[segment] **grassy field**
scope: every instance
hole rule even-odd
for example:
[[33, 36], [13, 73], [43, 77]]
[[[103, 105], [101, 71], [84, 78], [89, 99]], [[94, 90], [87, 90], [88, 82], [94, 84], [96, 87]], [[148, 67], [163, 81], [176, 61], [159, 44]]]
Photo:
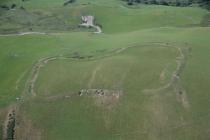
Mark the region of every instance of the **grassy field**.
[[[0, 137], [3, 137], [3, 128], [7, 113], [14, 105], [16, 109], [16, 125], [15, 134], [17, 139], [46, 140], [67, 140], [71, 139], [78, 140], [196, 140], [210, 140], [210, 124], [208, 120], [210, 116], [210, 94], [209, 54], [210, 50], [210, 29], [207, 22], [203, 25], [203, 20], [208, 21], [209, 12], [203, 9], [192, 7], [185, 8], [147, 5], [141, 5], [136, 8], [124, 6], [123, 2], [116, 0], [78, 0], [73, 4], [63, 7], [64, 0], [31, 0], [24, 2], [17, 0], [8, 0], [0, 3], [9, 5], [16, 3], [16, 10], [2, 11], [0, 15], [0, 34], [6, 34], [32, 31], [48, 33], [44, 35], [0, 36], [0, 121], [2, 125]], [[96, 16], [96, 22], [102, 25], [103, 34], [93, 34], [91, 29], [83, 29], [76, 27], [80, 22], [81, 15], [88, 15], [88, 14]], [[18, 9], [22, 5], [26, 10]], [[97, 92], [103, 90], [104, 94]]]

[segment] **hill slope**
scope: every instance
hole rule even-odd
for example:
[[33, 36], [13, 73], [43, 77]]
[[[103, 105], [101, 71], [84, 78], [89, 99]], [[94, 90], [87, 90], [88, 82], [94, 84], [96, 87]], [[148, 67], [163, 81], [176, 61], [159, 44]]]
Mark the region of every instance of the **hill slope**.
[[[207, 19], [208, 11], [199, 8], [185, 7], [187, 8], [144, 5], [134, 9], [124, 6], [121, 1], [113, 0], [78, 0], [74, 3], [64, 7], [64, 0], [31, 0], [23, 2], [14, 0], [0, 3], [10, 5], [14, 3], [19, 7], [14, 10], [5, 11], [0, 14], [0, 34], [0, 78], [0, 119], [2, 126], [0, 137], [14, 137], [18, 139], [26, 139], [37, 140], [41, 139], [62, 140], [74, 139], [79, 140], [122, 140], [134, 139], [155, 140], [195, 140], [199, 139], [206, 140], [210, 138], [209, 131], [210, 126], [208, 122], [209, 114], [209, 98], [210, 69], [208, 65], [210, 46], [210, 28], [203, 25], [203, 21]], [[76, 27], [80, 22], [81, 15], [94, 15], [97, 23], [102, 25], [103, 34], [93, 34], [93, 29], [83, 29]], [[11, 112], [15, 112], [15, 126], [10, 125], [9, 130], [5, 125]], [[29, 34], [20, 36], [16, 33], [31, 32], [41, 32], [47, 34]], [[26, 10], [20, 9], [21, 5]], [[14, 133], [10, 130], [15, 129]]]

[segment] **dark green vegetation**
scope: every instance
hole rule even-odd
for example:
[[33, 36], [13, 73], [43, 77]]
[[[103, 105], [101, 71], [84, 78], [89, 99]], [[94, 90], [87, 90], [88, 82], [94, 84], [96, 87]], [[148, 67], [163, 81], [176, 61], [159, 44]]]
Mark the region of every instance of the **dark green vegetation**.
[[74, 0], [69, 0], [63, 3], [65, 4], [62, 5], [67, 6], [69, 4], [74, 3], [76, 1]]
[[134, 5], [139, 3], [144, 4], [152, 4], [159, 5], [172, 6], [176, 6], [183, 7], [195, 5], [195, 4], [201, 6], [199, 7], [208, 8], [206, 9], [210, 10], [210, 0], [123, 0], [121, 1], [126, 1], [128, 5]]
[[[175, 7], [156, 5], [139, 5], [134, 8], [127, 6], [120, 0], [79, 0], [64, 6], [65, 0], [30, 0], [26, 1], [16, 0], [9, 1], [1, 1], [1, 5], [9, 5], [9, 11], [1, 7], [0, 18], [0, 116], [1, 127], [0, 136], [9, 138], [39, 140], [127, 140], [210, 140], [209, 107], [210, 93], [210, 66], [208, 66], [210, 47], [209, 11], [196, 7]], [[76, 26], [81, 22], [81, 15], [94, 15], [97, 23], [103, 25], [103, 34], [92, 34], [93, 29], [80, 29]], [[35, 34], [17, 35], [26, 32], [41, 32], [47, 34]], [[15, 116], [8, 117], [13, 107], [15, 111]], [[13, 4], [14, 9], [10, 10]]]
[[8, 124], [6, 129], [7, 133], [6, 138], [8, 140], [13, 140], [14, 139], [15, 131], [16, 118], [15, 117], [15, 112], [14, 111], [10, 113], [8, 117]]

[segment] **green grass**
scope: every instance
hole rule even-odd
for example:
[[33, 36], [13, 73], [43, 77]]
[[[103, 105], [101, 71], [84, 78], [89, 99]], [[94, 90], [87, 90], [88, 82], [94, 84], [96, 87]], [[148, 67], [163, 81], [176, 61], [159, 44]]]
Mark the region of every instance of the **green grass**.
[[[103, 1], [86, 1], [87, 5], [82, 5], [85, 3], [82, 1], [78, 1], [74, 4], [66, 7], [62, 6], [62, 1], [55, 0], [51, 1], [46, 0], [44, 1], [37, 1], [19, 2], [17, 9], [12, 11], [5, 11], [1, 18], [1, 23], [0, 32], [5, 33], [18, 32], [29, 31], [32, 29], [33, 31], [50, 32], [59, 32], [81, 30], [76, 27], [80, 22], [80, 16], [90, 14], [96, 16], [96, 23], [102, 24], [104, 33], [115, 33], [128, 32], [137, 30], [142, 29], [146, 29], [162, 27], [178, 27], [199, 26], [200, 24], [208, 13], [206, 10], [192, 7], [184, 8], [177, 7], [157, 6], [148, 6], [142, 5], [137, 9], [131, 9], [123, 6], [121, 2], [117, 0]], [[18, 7], [23, 6], [27, 9], [25, 10], [20, 10]]]
[[[177, 50], [174, 48], [165, 48], [158, 45], [153, 46], [140, 46], [136, 48], [131, 48], [115, 56], [92, 61], [62, 61], [62, 60], [51, 63], [43, 68], [37, 81], [37, 87], [38, 99], [29, 103], [26, 103], [25, 107], [25, 111], [30, 114], [37, 124], [46, 117], [46, 124], [42, 124], [40, 127], [46, 131], [51, 132], [45, 134], [45, 138], [56, 139], [67, 139], [70, 137], [77, 139], [92, 139], [96, 138], [101, 139], [119, 139], [119, 137], [126, 139], [131, 138], [129, 139], [142, 137], [140, 133], [145, 130], [136, 124], [142, 124], [145, 120], [143, 119], [144, 115], [141, 111], [145, 105], [144, 100], [149, 97], [142, 92], [145, 89], [157, 88], [166, 84], [169, 80], [169, 76], [164, 79], [160, 82], [160, 73], [167, 65], [167, 70], [166, 75], [170, 75], [175, 68], [176, 64], [175, 59]], [[103, 105], [97, 106], [92, 98], [84, 97], [76, 97], [72, 99], [63, 100], [46, 103], [39, 97], [66, 95], [67, 94], [78, 93], [79, 90], [88, 88], [111, 89], [124, 90], [123, 94], [118, 103], [113, 102], [113, 106], [111, 110]], [[93, 72], [99, 68], [91, 85], [89, 85]], [[42, 106], [42, 113], [35, 111]], [[39, 105], [32, 105], [38, 101], [36, 100], [40, 100]], [[135, 134], [133, 135], [128, 134], [124, 135], [124, 133], [132, 133], [134, 130]], [[58, 114], [56, 112], [60, 109], [61, 109]], [[59, 123], [52, 124], [56, 121]], [[80, 136], [82, 132], [84, 136]], [[46, 116], [52, 116], [54, 117], [48, 117]], [[123, 136], [118, 136], [119, 134]]]
[[[39, 79], [37, 81], [37, 88], [38, 88], [37, 92], [41, 94], [59, 94], [71, 92], [77, 92], [81, 89], [89, 88], [89, 81], [94, 70], [100, 68], [96, 76], [100, 79], [95, 79], [95, 83], [91, 84], [91, 88], [96, 88], [109, 89], [122, 88], [126, 86], [127, 84], [120, 85], [125, 82], [120, 79], [126, 79], [135, 80], [135, 78], [130, 78], [124, 77], [125, 74], [129, 77], [135, 72], [137, 75], [138, 73], [142, 75], [143, 82], [134, 82], [138, 85], [133, 85], [135, 87], [140, 84], [144, 84], [141, 87], [154, 88], [161, 86], [161, 83], [157, 82], [159, 79], [159, 75], [166, 65], [170, 71], [170, 69], [171, 64], [173, 66], [174, 59], [170, 60], [169, 56], [173, 56], [175, 51], [170, 52], [170, 49], [158, 47], [157, 48], [148, 46], [142, 47], [142, 49], [140, 45], [141, 51], [134, 49], [128, 53], [126, 53], [123, 55], [116, 57], [105, 58], [101, 60], [90, 61], [84, 62], [76, 61], [72, 62], [66, 61], [61, 60], [57, 62], [51, 63], [41, 71]], [[149, 60], [149, 58], [155, 54], [157, 56]], [[151, 79], [147, 78], [151, 73]], [[131, 75], [126, 73], [131, 71]], [[156, 67], [156, 69], [152, 69], [151, 67]], [[165, 51], [165, 55], [161, 54]], [[162, 83], [164, 85], [166, 81]], [[170, 72], [168, 70], [169, 76]], [[175, 48], [171, 48], [172, 50]], [[134, 66], [138, 65], [138, 67]], [[56, 75], [54, 76], [50, 75]]]
[[[73, 139], [78, 140], [135, 140], [139, 139], [148, 140], [209, 140], [210, 125], [208, 121], [210, 114], [209, 110], [210, 104], [209, 87], [210, 79], [209, 71], [210, 31], [210, 27], [201, 27], [203, 20], [207, 21], [208, 12], [202, 9], [193, 7], [181, 8], [173, 7], [140, 5], [137, 9], [126, 7], [119, 0], [79, 0], [75, 3], [66, 7], [62, 7], [64, 0], [32, 0], [25, 2], [12, 0], [6, 3], [15, 3], [19, 6], [23, 5], [29, 12], [18, 11], [9, 11], [0, 14], [0, 33], [5, 29], [12, 32], [21, 32], [28, 31], [28, 27], [33, 27], [34, 31], [50, 32], [52, 34], [42, 35], [33, 35], [0, 37], [0, 107], [4, 108], [15, 102], [20, 108], [19, 117], [23, 117], [29, 120], [36, 131], [41, 132], [42, 139], [59, 140]], [[145, 92], [149, 89], [161, 88], [169, 82], [177, 66], [177, 58], [180, 54], [178, 49], [190, 48], [191, 51], [187, 59], [185, 67], [180, 76], [180, 84], [186, 91], [186, 99], [189, 104], [188, 110], [184, 107], [177, 94], [172, 87], [159, 91]], [[69, 59], [61, 59], [50, 62], [41, 68], [35, 84], [36, 97], [32, 98], [30, 94], [26, 92], [28, 79], [34, 65], [42, 58], [57, 56], [72, 57], [75, 53], [84, 56], [92, 56], [93, 60], [83, 59], [79, 60]], [[110, 105], [100, 103], [97, 98], [86, 96], [75, 96], [69, 99], [59, 97], [77, 94], [80, 89], [94, 88], [116, 90], [122, 90], [123, 93], [118, 100], [112, 99]], [[96, 22], [102, 24], [104, 34], [95, 34], [76, 28], [82, 14], [90, 14], [96, 16]], [[113, 53], [122, 48], [130, 47], [119, 53]], [[9, 22], [5, 17], [17, 17]], [[16, 97], [23, 97], [23, 101], [16, 101]], [[0, 115], [1, 123], [5, 117]], [[164, 78], [160, 75], [165, 72]], [[30, 22], [30, 26], [24, 24]], [[72, 27], [68, 31], [66, 27]], [[20, 121], [19, 125], [25, 124]], [[38, 19], [44, 17], [42, 21]]]

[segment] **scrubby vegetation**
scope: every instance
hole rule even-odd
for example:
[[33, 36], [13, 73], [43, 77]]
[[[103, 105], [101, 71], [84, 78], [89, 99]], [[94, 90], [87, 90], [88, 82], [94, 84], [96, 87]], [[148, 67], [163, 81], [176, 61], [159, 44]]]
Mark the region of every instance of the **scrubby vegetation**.
[[69, 4], [73, 3], [77, 0], [69, 0], [65, 2], [64, 3], [63, 5], [65, 6]]
[[16, 121], [15, 116], [15, 112], [13, 111], [9, 114], [8, 119], [8, 121], [6, 125], [7, 125], [6, 128], [7, 126], [6, 131], [6, 140], [14, 140], [15, 134], [15, 126], [16, 122], [14, 121]]
[[194, 4], [196, 4], [202, 7], [206, 8], [210, 10], [210, 0], [124, 0], [122, 1], [126, 1], [128, 5], [134, 5], [135, 3], [148, 4], [162, 5], [171, 6], [176, 6], [183, 7], [190, 6]]

